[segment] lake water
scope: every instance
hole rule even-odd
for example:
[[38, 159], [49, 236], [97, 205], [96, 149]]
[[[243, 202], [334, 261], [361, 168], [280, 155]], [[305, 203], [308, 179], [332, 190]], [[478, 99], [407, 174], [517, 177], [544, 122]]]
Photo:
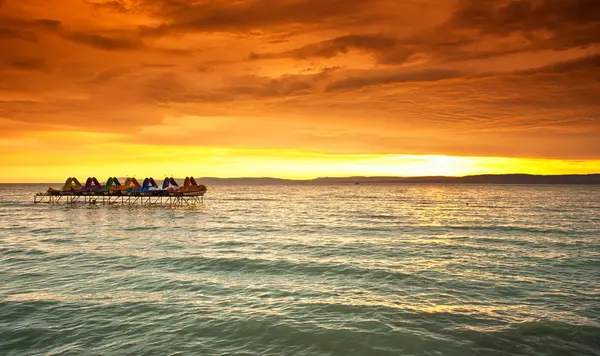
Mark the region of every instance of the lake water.
[[0, 355], [501, 355], [600, 355], [600, 186], [400, 185], [359, 185], [235, 186], [210, 186], [203, 207], [177, 208], [32, 204], [32, 194], [46, 189], [48, 185], [0, 185]]

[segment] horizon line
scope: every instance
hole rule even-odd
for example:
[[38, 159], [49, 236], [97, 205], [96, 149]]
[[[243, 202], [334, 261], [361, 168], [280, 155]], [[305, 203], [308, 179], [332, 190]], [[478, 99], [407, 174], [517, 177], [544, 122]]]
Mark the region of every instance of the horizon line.
[[[322, 176], [311, 178], [286, 178], [262, 176], [263, 177], [247, 177], [249, 176], [233, 177], [199, 176], [195, 179], [235, 180], [274, 180], [298, 182], [309, 182], [318, 180], [335, 179], [341, 180], [346, 179], [352, 180], [361, 179], [448, 179], [456, 179], [476, 177], [512, 177], [516, 176], [529, 177], [544, 177], [548, 178], [571, 177], [579, 177], [600, 176], [600, 172], [596, 173], [575, 173], [553, 174], [510, 173], [479, 174], [463, 175], [459, 176], [441, 175], [413, 176], [380, 175], [370, 176]], [[61, 182], [0, 182], [0, 184], [60, 184]], [[175, 179], [185, 179], [182, 177], [172, 177]], [[127, 176], [117, 178], [128, 178]]]

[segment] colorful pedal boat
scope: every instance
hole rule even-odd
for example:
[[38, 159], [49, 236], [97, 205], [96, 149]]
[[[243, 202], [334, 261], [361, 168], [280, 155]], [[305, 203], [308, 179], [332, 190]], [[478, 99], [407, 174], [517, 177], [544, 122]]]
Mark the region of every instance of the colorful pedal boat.
[[69, 177], [65, 182], [65, 183], [62, 188], [63, 189], [54, 189], [50, 187], [47, 191], [49, 195], [72, 195], [74, 190], [77, 190], [82, 189], [82, 186], [78, 180], [74, 177]]
[[151, 177], [149, 178], [145, 178], [142, 184], [141, 188], [140, 188], [136, 191], [142, 195], [160, 195], [160, 189], [153, 178]]
[[108, 178], [107, 183], [104, 187], [104, 194], [109, 195], [120, 195], [121, 193], [120, 189], [121, 185], [121, 184], [117, 177], [112, 177]]
[[180, 188], [179, 186], [173, 177], [168, 177], [163, 181], [162, 190], [162, 191], [166, 191], [170, 194], [174, 193], [179, 192]]
[[87, 178], [85, 186], [79, 189], [73, 189], [72, 191], [74, 195], [94, 195], [103, 191], [103, 187], [96, 178], [97, 177], [89, 177]]
[[194, 178], [195, 177], [186, 177], [184, 182], [184, 186], [180, 188], [179, 192], [183, 194], [181, 195], [188, 196], [202, 196], [206, 193], [207, 189], [206, 186], [202, 185], [198, 185]]
[[115, 188], [116, 191], [120, 192], [120, 194], [132, 195], [136, 192], [142, 187], [139, 183], [136, 179], [137, 178], [128, 177], [125, 181], [119, 188]]

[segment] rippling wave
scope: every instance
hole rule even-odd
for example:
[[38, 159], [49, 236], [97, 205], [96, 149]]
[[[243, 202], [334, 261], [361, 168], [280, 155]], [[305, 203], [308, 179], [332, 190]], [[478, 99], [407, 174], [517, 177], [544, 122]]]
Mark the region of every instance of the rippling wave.
[[204, 207], [178, 208], [64, 205], [33, 205], [30, 196], [47, 186], [0, 184], [0, 355], [205, 355], [600, 355], [600, 187], [581, 186], [369, 185], [353, 186], [212, 186]]

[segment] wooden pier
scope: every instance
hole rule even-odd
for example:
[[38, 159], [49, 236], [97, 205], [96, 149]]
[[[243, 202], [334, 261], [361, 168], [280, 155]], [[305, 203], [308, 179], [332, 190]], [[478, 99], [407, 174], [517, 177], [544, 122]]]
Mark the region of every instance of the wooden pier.
[[195, 196], [173, 195], [164, 196], [144, 195], [139, 194], [131, 195], [54, 195], [43, 193], [39, 193], [34, 196], [34, 203], [39, 204], [43, 203], [50, 204], [73, 204], [77, 203], [105, 205], [132, 205], [155, 206], [194, 206], [203, 204], [203, 196]]

